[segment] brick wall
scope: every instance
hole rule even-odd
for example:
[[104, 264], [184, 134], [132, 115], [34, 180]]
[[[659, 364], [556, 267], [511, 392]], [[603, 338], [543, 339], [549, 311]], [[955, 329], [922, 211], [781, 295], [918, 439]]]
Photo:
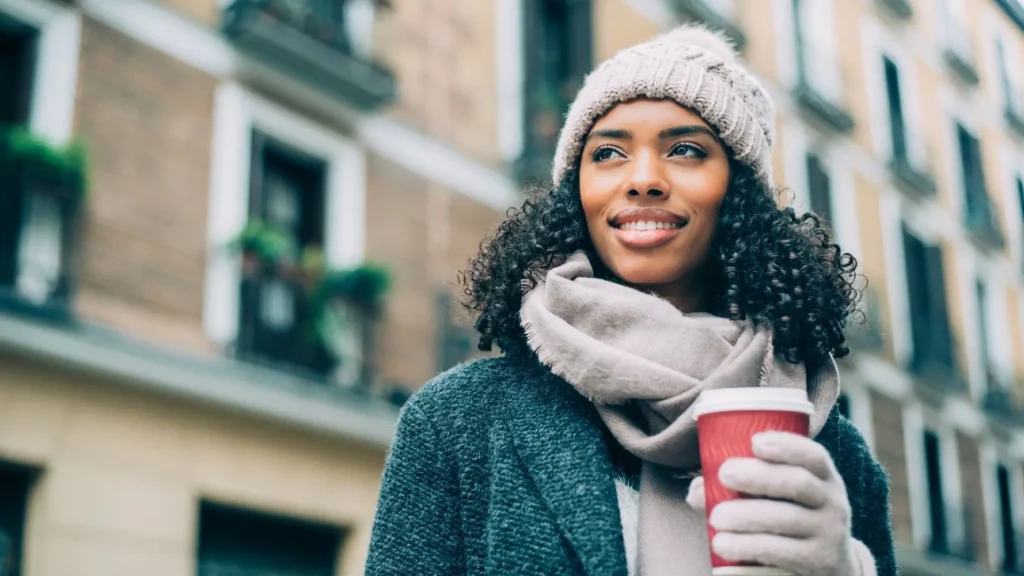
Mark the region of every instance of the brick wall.
[[[394, 283], [385, 319], [378, 336], [377, 359], [383, 380], [416, 389], [437, 373], [438, 366], [438, 328], [437, 291], [446, 288], [455, 290], [456, 271], [463, 269], [487, 232], [500, 219], [501, 214], [460, 194], [454, 193], [396, 166], [371, 153], [368, 158], [367, 235], [367, 259], [385, 264], [393, 271]], [[456, 314], [464, 322], [469, 321], [464, 315]]]
[[871, 391], [870, 395], [875, 442], [876, 457], [888, 472], [891, 484], [890, 499], [892, 510], [892, 519], [895, 539], [899, 544], [911, 545], [913, 540], [910, 505], [910, 488], [908, 483], [902, 408], [899, 403], [875, 391]]
[[206, 349], [201, 325], [207, 229], [207, 212], [212, 131], [214, 79], [94, 21], [84, 19], [75, 126], [90, 147], [92, 187], [88, 198], [81, 253], [78, 309], [81, 315], [168, 344], [191, 349]]
[[985, 514], [978, 442], [975, 439], [957, 431], [956, 440], [961, 480], [961, 490], [965, 512], [966, 529], [973, 545], [978, 564], [987, 565], [989, 560]]

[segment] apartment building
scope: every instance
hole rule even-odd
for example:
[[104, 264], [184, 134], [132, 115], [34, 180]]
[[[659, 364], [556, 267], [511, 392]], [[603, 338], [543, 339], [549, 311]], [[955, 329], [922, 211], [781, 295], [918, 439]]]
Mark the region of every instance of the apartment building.
[[[563, 110], [593, 63], [684, 20], [700, 20], [728, 32], [780, 107], [775, 172], [797, 206], [826, 216], [869, 278], [865, 327], [850, 331], [857, 350], [843, 365], [844, 407], [890, 472], [895, 529], [905, 573], [950, 575], [1024, 572], [1024, 442], [1020, 432], [1024, 402], [1024, 9], [1017, 0], [353, 0], [343, 2], [226, 0], [0, 0], [0, 125], [28, 127], [3, 133], [0, 202], [0, 575], [359, 574], [365, 557], [379, 476], [399, 404], [435, 372], [470, 357], [474, 337], [456, 308], [455, 273], [527, 184], [545, 177]], [[365, 262], [383, 268], [392, 281], [380, 314], [332, 316], [315, 296], [332, 272], [357, 270]], [[324, 318], [353, 321], [326, 331]], [[61, 178], [40, 179], [38, 163]]]

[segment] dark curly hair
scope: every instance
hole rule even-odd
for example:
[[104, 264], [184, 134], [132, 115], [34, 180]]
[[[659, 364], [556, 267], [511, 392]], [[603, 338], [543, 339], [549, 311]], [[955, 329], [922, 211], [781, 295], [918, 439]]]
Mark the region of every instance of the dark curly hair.
[[[860, 297], [856, 259], [833, 242], [830, 229], [814, 214], [797, 215], [792, 208], [778, 208], [774, 193], [745, 165], [733, 162], [731, 183], [720, 209], [719, 221], [711, 249], [711, 281], [715, 283], [712, 313], [737, 320], [745, 318], [769, 324], [774, 332], [775, 351], [789, 362], [819, 363], [830, 354], [839, 359], [849, 353], [843, 329], [856, 312]], [[577, 250], [587, 250], [597, 270], [599, 261], [591, 244], [579, 192], [578, 173], [573, 171], [554, 189], [534, 193], [520, 208], [512, 209], [493, 235], [484, 241], [468, 270], [459, 275], [466, 295], [464, 304], [479, 315], [475, 325], [480, 334], [479, 349], [487, 351], [496, 343], [507, 355], [529, 353], [518, 313], [524, 290], [533, 287], [544, 272]]]

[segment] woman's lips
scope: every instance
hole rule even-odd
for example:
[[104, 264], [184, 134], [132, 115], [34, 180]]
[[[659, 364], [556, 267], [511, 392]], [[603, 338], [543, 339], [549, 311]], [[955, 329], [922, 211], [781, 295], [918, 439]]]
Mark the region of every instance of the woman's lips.
[[630, 248], [639, 249], [651, 249], [665, 244], [681, 233], [684, 227], [664, 228], [641, 230], [629, 230], [620, 228], [612, 227], [613, 233], [622, 244]]

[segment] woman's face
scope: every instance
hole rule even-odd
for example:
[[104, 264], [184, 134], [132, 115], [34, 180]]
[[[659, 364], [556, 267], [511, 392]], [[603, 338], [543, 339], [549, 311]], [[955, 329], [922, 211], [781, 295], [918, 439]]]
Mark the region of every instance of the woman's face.
[[580, 193], [589, 231], [594, 247], [605, 266], [625, 283], [649, 289], [681, 304], [702, 298], [692, 292], [701, 290], [700, 271], [707, 260], [720, 206], [728, 188], [730, 172], [726, 150], [709, 125], [693, 112], [669, 100], [649, 100], [643, 99], [617, 105], [594, 125], [585, 141], [580, 170]]

